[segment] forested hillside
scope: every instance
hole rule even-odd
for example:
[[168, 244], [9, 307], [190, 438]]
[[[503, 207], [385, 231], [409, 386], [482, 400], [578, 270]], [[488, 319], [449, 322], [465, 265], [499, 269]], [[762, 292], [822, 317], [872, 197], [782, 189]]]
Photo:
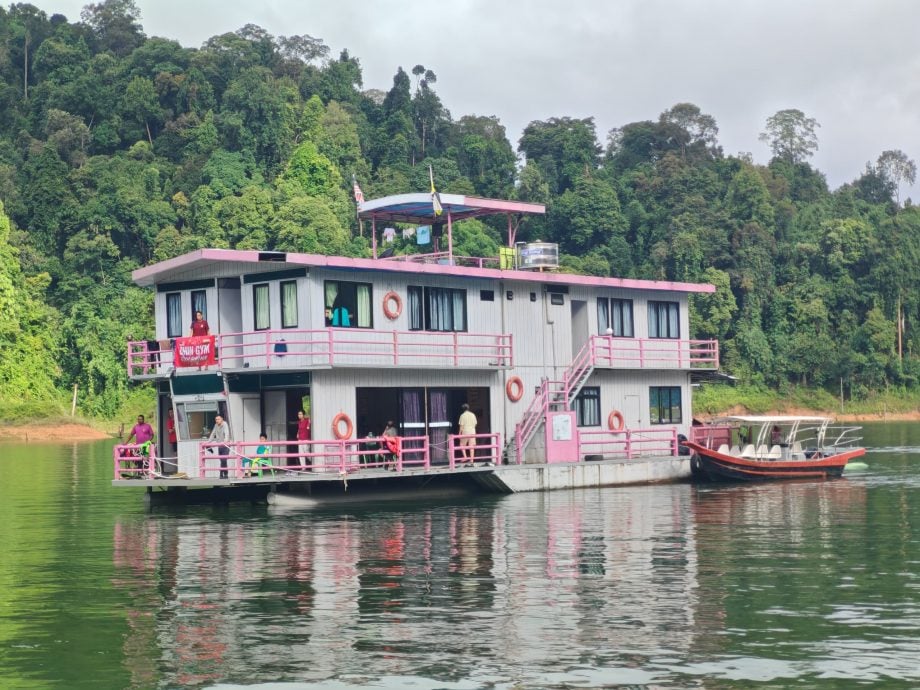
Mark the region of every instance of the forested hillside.
[[[887, 387], [915, 387], [920, 366], [920, 210], [898, 195], [917, 170], [902, 151], [884, 151], [848, 184], [829, 191], [824, 175], [807, 162], [818, 146], [818, 123], [795, 109], [749, 125], [769, 143], [774, 155], [767, 167], [721, 151], [716, 120], [688, 102], [607, 133], [597, 133], [592, 119], [555, 118], [531, 122], [515, 146], [496, 117], [451, 113], [437, 94], [436, 73], [422, 65], [398, 67], [388, 92], [364, 88], [360, 61], [346, 51], [332, 56], [322, 40], [307, 35], [274, 37], [252, 24], [188, 49], [169, 39], [145, 37], [134, 0], [108, 0], [85, 8], [80, 19], [50, 16], [26, 3], [0, 10], [0, 389], [0, 400], [38, 403], [61, 399], [78, 383], [83, 413], [107, 417], [118, 413], [130, 389], [125, 376], [125, 340], [152, 336], [152, 294], [131, 286], [130, 273], [136, 267], [205, 246], [367, 255], [367, 239], [360, 236], [350, 189], [354, 175], [367, 197], [426, 190], [430, 164], [440, 191], [543, 202], [548, 214], [523, 225], [519, 238], [558, 241], [568, 270], [600, 275], [711, 282], [719, 289], [694, 301], [693, 337], [720, 339], [724, 369], [738, 377], [780, 388], [793, 384], [844, 388], [856, 398]], [[471, 220], [457, 229], [460, 254], [496, 255], [502, 229]]]

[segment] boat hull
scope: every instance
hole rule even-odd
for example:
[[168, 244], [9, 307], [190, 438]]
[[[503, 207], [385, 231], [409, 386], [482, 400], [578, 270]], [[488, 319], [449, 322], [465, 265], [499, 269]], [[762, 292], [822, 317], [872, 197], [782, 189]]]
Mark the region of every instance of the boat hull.
[[825, 457], [800, 460], [762, 460], [726, 455], [689, 441], [684, 444], [692, 449], [691, 466], [692, 477], [697, 480], [738, 482], [747, 481], [774, 481], [800, 479], [827, 479], [840, 477], [850, 459], [864, 455], [866, 449], [856, 448]]

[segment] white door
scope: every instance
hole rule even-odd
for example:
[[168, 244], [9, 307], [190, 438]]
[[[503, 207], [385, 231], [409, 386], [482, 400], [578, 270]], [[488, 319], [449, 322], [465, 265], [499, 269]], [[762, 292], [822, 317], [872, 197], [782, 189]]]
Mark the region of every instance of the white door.
[[258, 441], [261, 429], [260, 401], [258, 397], [245, 397], [242, 401], [243, 405], [242, 436], [236, 440], [247, 441]]
[[270, 441], [287, 440], [286, 436], [287, 432], [286, 407], [286, 395], [285, 391], [264, 391], [264, 431]]

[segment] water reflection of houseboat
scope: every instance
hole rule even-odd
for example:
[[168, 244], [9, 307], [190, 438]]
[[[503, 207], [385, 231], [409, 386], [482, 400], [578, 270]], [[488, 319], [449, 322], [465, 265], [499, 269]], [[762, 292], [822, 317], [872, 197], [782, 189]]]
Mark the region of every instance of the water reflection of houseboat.
[[[134, 271], [135, 283], [155, 290], [155, 337], [129, 343], [127, 368], [130, 379], [154, 381], [158, 392], [157, 446], [149, 456], [137, 458], [135, 448], [119, 446], [115, 458], [116, 485], [173, 488], [307, 487], [314, 497], [346, 495], [363, 488], [413, 490], [443, 482], [499, 492], [667, 480], [687, 475], [688, 461], [678, 456], [677, 435], [690, 432], [691, 370], [718, 368], [718, 343], [689, 339], [688, 294], [713, 291], [712, 285], [574, 275], [555, 270], [548, 245], [515, 247], [515, 231], [522, 215], [544, 213], [542, 205], [441, 194], [443, 215], [435, 215], [428, 194], [408, 194], [362, 203], [359, 214], [371, 227], [375, 258], [363, 259], [278, 252], [202, 249]], [[453, 254], [453, 223], [487, 215], [507, 216], [508, 246], [496, 261]], [[382, 227], [396, 222], [433, 226], [447, 250], [424, 255], [382, 257], [375, 243]], [[479, 419], [475, 434], [462, 434], [456, 423], [465, 403]], [[201, 311], [211, 328], [207, 336], [185, 337], [195, 311]], [[218, 414], [233, 430], [230, 442], [208, 443]], [[296, 413], [303, 408], [312, 424], [311, 439], [297, 441]], [[397, 434], [386, 448], [380, 436], [389, 420], [396, 422]], [[173, 410], [177, 445], [170, 448], [166, 412]], [[476, 464], [462, 463], [469, 448]]]
[[[152, 686], [246, 678], [248, 683], [293, 678], [317, 681], [365, 672], [381, 676], [409, 674], [449, 664], [452, 673], [475, 675], [484, 667], [520, 671], [545, 665], [548, 654], [568, 663], [601, 647], [650, 655], [688, 649], [693, 635], [697, 576], [689, 488], [670, 484], [613, 493], [604, 490], [534, 494], [413, 510], [383, 510], [347, 517], [325, 513], [283, 512], [285, 519], [201, 518], [138, 520], [128, 517], [116, 521], [114, 544], [117, 589], [129, 593], [126, 618], [132, 622], [125, 645], [126, 663]], [[165, 676], [150, 678], [150, 658], [171, 660], [152, 671]]]

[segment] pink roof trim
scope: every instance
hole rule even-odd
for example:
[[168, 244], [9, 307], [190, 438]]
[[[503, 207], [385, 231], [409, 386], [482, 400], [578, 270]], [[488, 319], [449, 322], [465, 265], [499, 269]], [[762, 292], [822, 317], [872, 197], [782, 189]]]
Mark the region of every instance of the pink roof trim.
[[613, 288], [623, 288], [692, 293], [714, 293], [716, 288], [712, 284], [600, 277], [515, 270], [504, 270], [390, 261], [309, 254], [287, 253], [285, 262], [259, 262], [259, 251], [219, 249], [201, 249], [136, 270], [132, 274], [133, 281], [140, 286], [154, 285], [158, 276], [174, 270], [214, 261], [229, 261], [247, 263], [264, 267], [266, 272], [292, 266], [309, 266], [391, 273], [441, 275], [470, 278]]

